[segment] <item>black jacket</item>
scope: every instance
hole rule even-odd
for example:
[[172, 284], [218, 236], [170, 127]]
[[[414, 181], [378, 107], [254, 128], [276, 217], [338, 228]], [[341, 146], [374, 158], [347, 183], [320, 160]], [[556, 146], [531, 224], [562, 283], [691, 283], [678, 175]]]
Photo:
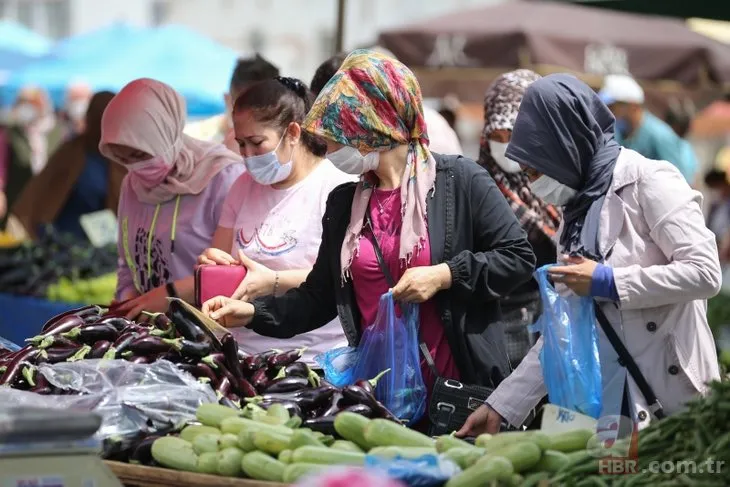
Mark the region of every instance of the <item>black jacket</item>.
[[[469, 159], [458, 156], [434, 155], [437, 165], [435, 191], [428, 197], [427, 210], [432, 264], [447, 262], [452, 274], [452, 287], [435, 295], [448, 341], [463, 382], [495, 387], [509, 373], [510, 367], [504, 344], [504, 335], [498, 299], [531, 277], [535, 263], [535, 256], [518, 221], [488, 172]], [[323, 221], [323, 236], [317, 259], [306, 281], [298, 288], [290, 290], [282, 296], [262, 298], [254, 302], [255, 312], [250, 328], [260, 334], [278, 338], [288, 338], [321, 327], [338, 315], [350, 345], [358, 344], [361, 336], [361, 316], [355, 301], [352, 281], [341, 282], [340, 252], [350, 218], [355, 182], [336, 187], [329, 196]]]

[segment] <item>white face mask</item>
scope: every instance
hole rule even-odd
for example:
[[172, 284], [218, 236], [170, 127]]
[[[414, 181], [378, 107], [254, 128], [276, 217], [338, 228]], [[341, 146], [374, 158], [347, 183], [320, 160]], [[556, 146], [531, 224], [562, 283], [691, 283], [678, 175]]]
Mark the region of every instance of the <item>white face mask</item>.
[[375, 151], [371, 152], [364, 157], [357, 148], [348, 146], [344, 146], [333, 153], [327, 153], [327, 159], [331, 161], [334, 166], [345, 173], [353, 175], [361, 175], [374, 170], [379, 166], [379, 152]]
[[520, 172], [521, 168], [519, 164], [505, 156], [505, 152], [508, 144], [489, 140], [490, 151], [492, 156], [501, 169], [508, 173], [516, 173]]
[[65, 110], [68, 116], [72, 121], [76, 122], [81, 121], [85, 118], [88, 106], [88, 100], [75, 100], [70, 102], [66, 105]]
[[283, 181], [288, 178], [292, 170], [292, 159], [285, 163], [280, 162], [276, 153], [286, 134], [284, 134], [274, 150], [265, 154], [247, 157], [244, 157], [244, 163], [248, 171], [253, 179], [260, 184], [265, 185], [272, 185]]
[[549, 204], [557, 206], [565, 206], [577, 193], [577, 191], [543, 174], [536, 180], [528, 184], [533, 194]]
[[13, 118], [15, 122], [21, 125], [27, 125], [37, 119], [38, 115], [38, 111], [35, 106], [29, 103], [20, 103], [14, 110], [13, 114]]

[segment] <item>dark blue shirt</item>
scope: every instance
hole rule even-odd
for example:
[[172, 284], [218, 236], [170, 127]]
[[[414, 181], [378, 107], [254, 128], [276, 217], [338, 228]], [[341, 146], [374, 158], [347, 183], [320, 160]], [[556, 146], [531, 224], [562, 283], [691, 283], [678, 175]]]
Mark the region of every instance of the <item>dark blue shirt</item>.
[[68, 199], [56, 218], [54, 226], [58, 232], [70, 233], [82, 238], [86, 239], [86, 235], [80, 224], [80, 217], [85, 214], [105, 209], [108, 189], [108, 162], [99, 154], [91, 154], [87, 153], [84, 167], [69, 195]]

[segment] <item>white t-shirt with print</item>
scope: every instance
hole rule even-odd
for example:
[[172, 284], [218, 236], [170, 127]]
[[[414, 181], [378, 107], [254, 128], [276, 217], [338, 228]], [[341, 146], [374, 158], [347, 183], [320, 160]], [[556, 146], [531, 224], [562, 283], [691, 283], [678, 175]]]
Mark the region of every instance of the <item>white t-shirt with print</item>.
[[[233, 242], [230, 249], [235, 257], [239, 248], [250, 258], [273, 270], [280, 271], [309, 268], [315, 263], [321, 241], [322, 229], [321, 223], [329, 193], [341, 184], [357, 179], [338, 170], [327, 160], [323, 160], [306, 178], [295, 185], [285, 189], [277, 189], [256, 183], [248, 173], [243, 174], [233, 185], [224, 203], [219, 225], [234, 230]], [[243, 327], [231, 329], [241, 349], [247, 353], [258, 353], [271, 349], [290, 349], [308, 347], [302, 359], [310, 364], [314, 364], [313, 357], [319, 353], [348, 344], [338, 318], [323, 327], [289, 339], [279, 339], [263, 336]]]

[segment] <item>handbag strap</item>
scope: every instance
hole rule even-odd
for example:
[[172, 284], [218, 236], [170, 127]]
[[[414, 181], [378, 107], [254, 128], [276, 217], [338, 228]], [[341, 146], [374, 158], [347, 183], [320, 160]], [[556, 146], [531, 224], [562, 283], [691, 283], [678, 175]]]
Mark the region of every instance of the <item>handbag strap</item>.
[[[371, 239], [378, 264], [386, 279], [388, 285], [391, 289], [396, 285], [394, 278], [385, 262], [381, 248], [375, 235], [374, 227], [369, 212], [366, 212], [366, 223], [370, 230]], [[439, 377], [438, 371], [435, 365], [435, 362], [427, 346], [423, 340], [420, 331], [420, 325], [418, 328], [419, 348], [429, 368], [434, 376], [434, 379]]]
[[611, 324], [598, 303], [594, 300], [595, 313], [598, 321], [604, 333], [616, 352], [620, 360], [626, 368], [641, 392], [648, 404], [648, 408], [658, 420], [664, 418], [663, 406], [655, 395], [653, 390], [630, 353]]

